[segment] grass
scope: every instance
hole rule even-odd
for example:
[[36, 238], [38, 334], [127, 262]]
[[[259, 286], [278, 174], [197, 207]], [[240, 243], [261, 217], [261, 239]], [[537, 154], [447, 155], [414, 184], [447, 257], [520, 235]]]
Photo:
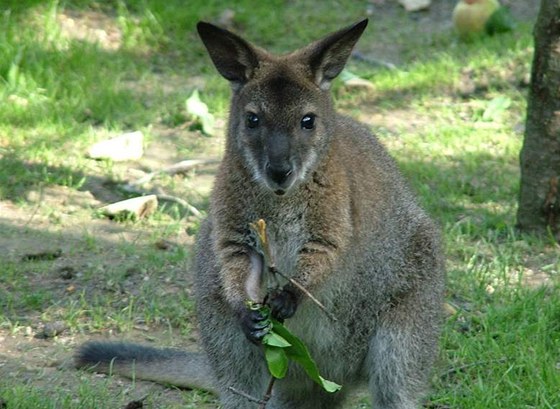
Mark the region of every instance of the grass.
[[[177, 346], [191, 346], [196, 334], [188, 268], [193, 237], [200, 221], [176, 203], [166, 203], [149, 219], [116, 223], [102, 219], [95, 210], [100, 204], [128, 196], [118, 185], [137, 177], [130, 169], [152, 170], [186, 158], [220, 155], [222, 138], [205, 136], [191, 128], [184, 101], [195, 88], [222, 124], [227, 112], [229, 88], [216, 74], [193, 30], [198, 19], [218, 21], [225, 9], [221, 1], [159, 1], [4, 1], [0, 5], [0, 337], [7, 345], [0, 348], [0, 400], [10, 408], [67, 408], [123, 406], [143, 392], [141, 383], [120, 384], [66, 368], [59, 372], [31, 354], [38, 350], [64, 361], [79, 341], [108, 334]], [[522, 22], [515, 32], [468, 44], [458, 43], [449, 29], [426, 31], [399, 8], [389, 9], [383, 19], [375, 15], [358, 48], [375, 56], [383, 44], [396, 44], [399, 54], [398, 70], [387, 70], [352, 59], [348, 69], [374, 83], [374, 91], [348, 91], [340, 81], [334, 87], [337, 105], [346, 113], [367, 122], [389, 148], [430, 213], [440, 222], [445, 237], [448, 260], [448, 317], [428, 405], [432, 408], [560, 408], [560, 303], [558, 279], [560, 267], [557, 244], [546, 238], [526, 236], [514, 230], [519, 178], [518, 161], [532, 48], [530, 21]], [[327, 4], [300, 0], [291, 2], [236, 2], [231, 8], [236, 29], [260, 45], [282, 53], [363, 16], [365, 7], [359, 2]], [[127, 164], [89, 160], [83, 153], [92, 142], [129, 130], [143, 130], [147, 151], [154, 150], [152, 161]], [[204, 213], [209, 191], [200, 184], [212, 176], [212, 168], [193, 171], [187, 175], [157, 178], [152, 185], [188, 200]], [[216, 407], [212, 397], [198, 392], [150, 389], [146, 403], [150, 407]], [[42, 324], [62, 321], [66, 329], [61, 335], [41, 343], [33, 338]], [[23, 262], [22, 255], [61, 248], [61, 258]], [[369, 408], [368, 398], [357, 396], [346, 409]]]

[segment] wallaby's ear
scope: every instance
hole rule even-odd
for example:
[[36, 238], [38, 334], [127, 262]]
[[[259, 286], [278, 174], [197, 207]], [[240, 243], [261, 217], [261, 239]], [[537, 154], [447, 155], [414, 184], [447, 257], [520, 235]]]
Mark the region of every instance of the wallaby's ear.
[[340, 74], [346, 63], [354, 46], [362, 34], [368, 23], [368, 19], [365, 19], [353, 25], [331, 34], [324, 38], [311, 44], [302, 50], [304, 55], [308, 58], [308, 62], [313, 76], [316, 83], [321, 89], [325, 90], [329, 89], [331, 81]]
[[240, 86], [248, 81], [259, 64], [256, 49], [240, 37], [226, 30], [205, 22], [199, 22], [197, 25], [198, 32], [215, 66], [221, 75], [231, 82], [235, 86]]

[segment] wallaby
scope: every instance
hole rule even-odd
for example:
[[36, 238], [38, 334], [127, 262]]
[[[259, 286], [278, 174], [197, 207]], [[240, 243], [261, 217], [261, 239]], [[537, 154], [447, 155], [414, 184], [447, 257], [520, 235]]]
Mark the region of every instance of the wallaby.
[[[217, 392], [223, 409], [254, 408], [258, 406], [230, 388], [262, 398], [270, 378], [259, 342], [270, 328], [262, 313], [247, 308], [247, 300], [266, 301], [274, 317], [285, 320], [285, 325], [307, 345], [323, 376], [344, 386], [341, 391], [330, 395], [310, 380], [298, 366], [291, 364], [286, 378], [276, 381], [267, 409], [303, 409], [338, 408], [352, 386], [368, 380], [375, 409], [418, 409], [437, 350], [444, 285], [444, 269], [438, 229], [420, 206], [387, 151], [364, 126], [335, 112], [329, 90], [332, 80], [339, 75], [368, 21], [364, 20], [287, 55], [276, 56], [254, 46], [233, 33], [202, 21], [196, 26], [216, 68], [231, 84], [232, 94], [225, 153], [215, 180], [207, 218], [198, 233], [195, 262], [195, 293], [203, 354], [153, 349], [129, 344], [87, 343], [77, 353], [78, 367], [99, 365], [99, 369], [182, 386], [202, 388]], [[267, 294], [267, 274], [263, 255], [250, 224], [264, 218], [277, 269], [307, 289], [337, 320], [331, 319], [296, 286], [286, 280], [281, 289]]]

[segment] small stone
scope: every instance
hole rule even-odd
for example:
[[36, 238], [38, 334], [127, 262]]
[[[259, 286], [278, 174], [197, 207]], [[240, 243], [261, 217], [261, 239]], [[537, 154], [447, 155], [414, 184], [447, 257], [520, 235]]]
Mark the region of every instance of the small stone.
[[428, 8], [431, 4], [431, 0], [399, 0], [399, 3], [404, 7], [407, 12], [413, 12], [422, 10]]
[[53, 260], [58, 258], [62, 256], [62, 249], [55, 249], [57, 250], [40, 251], [42, 252], [32, 253], [26, 254], [21, 257], [22, 261], [38, 261]]
[[76, 274], [76, 273], [75, 269], [71, 266], [65, 266], [61, 268], [60, 267], [59, 273], [61, 278], [65, 280], [70, 280], [74, 278]]
[[143, 155], [143, 134], [139, 131], [122, 134], [114, 138], [98, 142], [90, 147], [87, 154], [91, 159], [109, 159], [116, 161], [139, 160]]
[[450, 304], [448, 303], [444, 303], [443, 306], [444, 312], [447, 317], [449, 317], [453, 316], [457, 313], [457, 309]]
[[357, 77], [348, 80], [344, 82], [344, 86], [348, 89], [355, 89], [374, 90], [375, 88], [374, 84], [371, 82], [367, 80]]
[[155, 246], [157, 249], [164, 250], [169, 250], [175, 247], [175, 244], [172, 242], [168, 240], [162, 239], [160, 239], [155, 242]]
[[8, 102], [21, 107], [27, 107], [29, 103], [29, 100], [27, 99], [14, 94], [12, 94], [7, 97]]
[[233, 24], [235, 15], [235, 11], [231, 9], [227, 8], [220, 15], [218, 21], [219, 25], [223, 27], [233, 27]]
[[116, 218], [125, 219], [130, 216], [134, 219], [138, 219], [151, 215], [157, 208], [158, 204], [157, 195], [145, 195], [147, 196], [142, 196], [117, 202], [103, 207], [100, 210], [103, 214], [110, 218]]
[[58, 321], [50, 323], [45, 323], [41, 329], [35, 334], [35, 338], [42, 339], [54, 338], [59, 335], [67, 329], [67, 327], [65, 323], [61, 321]]
[[131, 401], [125, 405], [124, 409], [140, 409], [144, 408], [144, 401], [145, 401], [147, 397], [143, 397], [142, 399], [136, 400]]

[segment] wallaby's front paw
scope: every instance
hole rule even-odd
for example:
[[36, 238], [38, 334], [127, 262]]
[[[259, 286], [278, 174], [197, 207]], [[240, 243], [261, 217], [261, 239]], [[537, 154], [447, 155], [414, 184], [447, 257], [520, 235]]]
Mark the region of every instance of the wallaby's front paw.
[[270, 307], [272, 316], [279, 320], [283, 320], [292, 317], [296, 312], [299, 300], [299, 295], [297, 290], [288, 284], [281, 290], [277, 290], [269, 293], [264, 303]]
[[249, 308], [243, 308], [240, 313], [240, 321], [241, 327], [248, 340], [255, 344], [260, 344], [265, 335], [270, 332], [272, 325], [269, 315], [260, 309], [253, 309]]

